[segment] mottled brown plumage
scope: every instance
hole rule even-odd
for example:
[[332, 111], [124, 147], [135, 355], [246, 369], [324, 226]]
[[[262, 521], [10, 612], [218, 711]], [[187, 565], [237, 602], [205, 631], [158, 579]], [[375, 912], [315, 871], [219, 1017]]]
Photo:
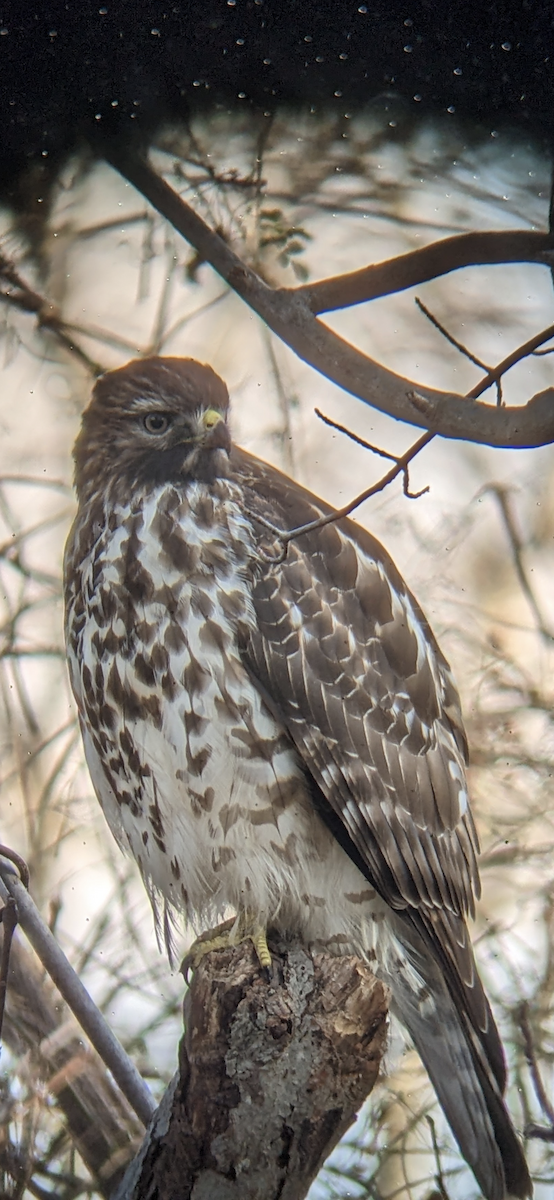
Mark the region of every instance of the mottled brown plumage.
[[502, 1098], [506, 1075], [500, 1040], [475, 967], [465, 922], [479, 893], [476, 834], [468, 804], [465, 777], [466, 746], [458, 699], [449, 670], [422, 613], [385, 551], [367, 532], [345, 519], [292, 540], [284, 557], [271, 528], [297, 528], [330, 509], [273, 468], [232, 446], [226, 421], [228, 390], [211, 369], [187, 359], [149, 359], [107, 374], [97, 384], [74, 450], [79, 509], [66, 552], [67, 653], [93, 784], [115, 836], [135, 856], [150, 893], [184, 912], [199, 929], [233, 911], [253, 928], [269, 925], [303, 937], [307, 943], [363, 954], [391, 987], [394, 1009], [416, 1043], [459, 1143], [488, 1200], [530, 1194], [525, 1162]]

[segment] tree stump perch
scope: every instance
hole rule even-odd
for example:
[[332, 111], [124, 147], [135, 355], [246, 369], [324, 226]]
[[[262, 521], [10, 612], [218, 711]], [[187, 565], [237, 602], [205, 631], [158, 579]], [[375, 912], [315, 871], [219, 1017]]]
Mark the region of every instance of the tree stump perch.
[[302, 1200], [325, 1159], [351, 1123], [376, 1082], [387, 1039], [388, 990], [358, 958], [309, 953], [305, 947], [278, 942], [271, 945], [274, 967], [273, 981], [265, 979], [250, 943], [208, 953], [195, 972], [184, 1002], [185, 1032], [180, 1045], [179, 1068], [157, 1111], [137, 1157], [132, 1162], [113, 1200]]

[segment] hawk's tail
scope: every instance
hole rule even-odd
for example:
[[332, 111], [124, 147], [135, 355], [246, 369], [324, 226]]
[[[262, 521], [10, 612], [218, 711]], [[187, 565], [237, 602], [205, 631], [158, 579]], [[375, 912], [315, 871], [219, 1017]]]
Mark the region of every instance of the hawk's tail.
[[[387, 981], [392, 991], [392, 1010], [409, 1032], [432, 1082], [442, 1108], [460, 1148], [487, 1200], [523, 1199], [532, 1195], [532, 1186], [522, 1148], [503, 1099], [504, 1076], [503, 1053], [497, 1029], [476, 970], [473, 977], [471, 1003], [463, 1003], [467, 987], [460, 978], [452, 978], [451, 964], [439, 964], [427, 945], [407, 922], [400, 920], [396, 926], [397, 944]], [[475, 1017], [476, 1006], [485, 1017], [476, 1028]]]

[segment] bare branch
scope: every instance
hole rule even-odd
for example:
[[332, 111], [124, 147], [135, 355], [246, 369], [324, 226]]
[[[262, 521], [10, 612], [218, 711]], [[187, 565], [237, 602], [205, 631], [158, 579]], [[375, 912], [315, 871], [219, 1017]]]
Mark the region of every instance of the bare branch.
[[[479, 396], [502, 377], [511, 368], [535, 351], [536, 348], [554, 336], [554, 325], [550, 325], [523, 343], [512, 352], [495, 367], [490, 369], [483, 380], [467, 393], [468, 398], [475, 398]], [[534, 397], [530, 404], [542, 398], [551, 397], [551, 403], [554, 399], [554, 390], [549, 389]], [[507, 409], [504, 411], [517, 411]]]
[[534, 616], [538, 630], [542, 637], [550, 643], [554, 642], [554, 634], [547, 626], [533, 590], [529, 581], [524, 561], [524, 544], [518, 529], [511, 503], [511, 495], [512, 489], [502, 484], [489, 484], [482, 490], [481, 494], [489, 493], [494, 496], [498, 504], [511, 549], [516, 573], [522, 590]]
[[255, 514], [255, 520], [266, 527], [281, 542], [281, 548], [275, 555], [264, 553], [264, 561], [278, 563], [284, 560], [289, 542], [305, 534], [310, 533], [350, 515], [355, 509], [372, 496], [382, 491], [402, 473], [404, 480], [404, 493], [411, 498], [416, 498], [424, 492], [412, 494], [408, 491], [407, 474], [408, 465], [433, 438], [435, 434], [427, 433], [419, 439], [401, 456], [394, 460], [394, 465], [380, 480], [366, 489], [340, 509], [333, 509], [325, 515], [313, 521], [290, 530], [281, 530], [264, 519], [259, 514]]
[[465, 267], [523, 262], [530, 262], [549, 267], [554, 263], [554, 234], [545, 232], [519, 231], [504, 231], [471, 232], [447, 238], [381, 263], [373, 264], [356, 271], [305, 285], [294, 290], [296, 295], [301, 294], [314, 314], [331, 311], [371, 300], [410, 288]]
[[324, 414], [316, 407], [314, 412], [322, 422], [342, 433], [358, 445], [369, 450], [376, 455], [391, 461], [398, 462], [398, 457], [391, 453], [378, 447], [364, 439], [343, 425]]
[[0, 859], [0, 897], [6, 900], [11, 895], [16, 902], [18, 921], [46, 969], [97, 1051], [112, 1073], [116, 1081], [141, 1121], [146, 1125], [150, 1119], [155, 1106], [151, 1093], [92, 1000], [48, 928], [22, 882], [17, 878], [11, 865]]
[[[415, 304], [430, 322], [452, 346], [456, 348], [460, 353], [477, 366], [488, 373], [492, 370], [488, 365], [474, 355], [466, 346], [453, 336], [422, 301], [419, 297], [415, 297]], [[502, 405], [502, 390], [501, 379], [496, 379], [497, 402], [497, 406]]]
[[90, 371], [95, 375], [101, 374], [104, 369], [101, 365], [93, 361], [75, 341], [72, 335], [72, 327], [65, 324], [54, 305], [28, 285], [20, 276], [14, 264], [4, 255], [0, 253], [0, 282], [6, 285], [0, 293], [0, 299], [16, 308], [35, 315], [39, 328], [50, 331], [62, 346], [78, 359]]
[[47, 1091], [63, 1114], [69, 1134], [102, 1196], [109, 1197], [120, 1180], [126, 1166], [140, 1142], [143, 1126], [113, 1080], [108, 1070], [90, 1047], [76, 1021], [72, 1020], [32, 954], [16, 936], [12, 944], [4, 1038], [4, 1042], [25, 1062], [24, 1073], [28, 1075], [30, 1065], [42, 1092]]
[[0, 913], [0, 922], [2, 926], [2, 947], [0, 959], [0, 1040], [1, 1042], [6, 999], [10, 956], [14, 934], [17, 924], [17, 914], [15, 901], [9, 897]]
[[554, 1108], [546, 1092], [541, 1076], [536, 1057], [529, 1017], [529, 1008], [527, 1002], [522, 1002], [518, 1014], [518, 1020], [524, 1043], [525, 1056], [529, 1067], [534, 1088], [541, 1110], [550, 1123], [550, 1132], [554, 1135]]
[[437, 1140], [435, 1122], [431, 1116], [427, 1113], [426, 1119], [430, 1129], [436, 1170], [435, 1181], [437, 1186], [437, 1190], [436, 1194], [437, 1200], [450, 1200], [445, 1185], [440, 1155], [440, 1151]]
[[[316, 407], [315, 413], [324, 423], [344, 434], [357, 444], [377, 455], [395, 463], [400, 464], [400, 457], [382, 449], [367, 441], [344, 426], [321, 413]], [[428, 485], [414, 493], [410, 490], [409, 481], [409, 467], [407, 463], [401, 462], [401, 468], [403, 475], [403, 485], [404, 495], [410, 499], [417, 499], [430, 491]], [[354, 502], [354, 508], [363, 501], [359, 499]]]
[[424, 303], [416, 295], [415, 300], [415, 304], [432, 325], [440, 332], [443, 337], [463, 355], [481, 369], [489, 372], [491, 369], [488, 365], [474, 355], [466, 346], [453, 336]]
[[[106, 152], [106, 158], [119, 173], [128, 179], [289, 347], [302, 359], [338, 385], [367, 403], [399, 420], [428, 429], [442, 436], [505, 447], [529, 447], [547, 444], [554, 440], [554, 389], [549, 389], [533, 397], [526, 405], [501, 409], [455, 394], [419, 387], [374, 362], [319, 321], [310, 309], [303, 289], [273, 289], [239, 258], [218, 234], [214, 233], [189, 205], [142, 159], [112, 145]], [[535, 260], [553, 245], [551, 235], [530, 233], [511, 235], [528, 239], [528, 256]]]

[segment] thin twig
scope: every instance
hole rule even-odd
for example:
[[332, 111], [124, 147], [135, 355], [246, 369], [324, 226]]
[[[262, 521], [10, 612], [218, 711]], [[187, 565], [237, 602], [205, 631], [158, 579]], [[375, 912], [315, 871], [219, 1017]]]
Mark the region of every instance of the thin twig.
[[497, 501], [510, 545], [515, 569], [522, 590], [534, 616], [538, 631], [544, 639], [550, 642], [554, 642], [554, 633], [548, 629], [537, 600], [528, 578], [524, 560], [525, 547], [519, 532], [511, 504], [513, 488], [496, 482], [484, 487], [480, 494], [491, 494]]
[[405, 475], [406, 470], [409, 464], [434, 437], [434, 433], [426, 433], [414, 443], [404, 454], [394, 461], [394, 465], [378, 482], [366, 489], [346, 505], [302, 526], [287, 531], [281, 530], [270, 522], [256, 515], [255, 520], [268, 529], [282, 544], [283, 548], [279, 555], [273, 556], [263, 553], [264, 561], [277, 564], [283, 561], [289, 543], [299, 537], [312, 532], [346, 517], [366, 500], [385, 489], [388, 485], [401, 474]]
[[440, 332], [443, 337], [461, 353], [481, 369], [489, 372], [491, 368], [485, 363], [474, 355], [468, 348], [454, 337], [441, 323], [425, 304], [416, 295], [415, 300], [416, 305], [434, 327]]
[[263, 332], [263, 337], [268, 355], [277, 393], [278, 404], [282, 420], [281, 428], [278, 432], [277, 436], [280, 442], [285, 469], [294, 476], [294, 459], [290, 404], [290, 398], [284, 386], [279, 365], [273, 343], [271, 332], [264, 325]]
[[554, 1132], [554, 1108], [547, 1095], [540, 1073], [536, 1057], [532, 1033], [529, 1018], [529, 1005], [524, 1001], [519, 1008], [518, 1015], [518, 1022], [523, 1038], [525, 1055], [529, 1068], [536, 1096], [542, 1111], [550, 1123], [551, 1131]]
[[[344, 426], [323, 414], [316, 407], [315, 413], [324, 423], [344, 434], [357, 444], [379, 456], [396, 463], [400, 461], [398, 456], [382, 449], [367, 441]], [[411, 492], [409, 484], [409, 467], [407, 465], [402, 468], [403, 472], [403, 485], [404, 495], [410, 499], [417, 499], [428, 493], [430, 489], [428, 485], [416, 492]]]
[[11, 305], [36, 316], [38, 328], [49, 330], [65, 348], [75, 356], [95, 375], [101, 374], [104, 368], [89, 357], [83, 349], [75, 342], [70, 330], [60, 316], [55, 306], [22, 279], [13, 263], [3, 255], [0, 255], [0, 278], [8, 284], [8, 289], [0, 293], [0, 299]]
[[[488, 373], [492, 370], [488, 365], [474, 355], [465, 345], [455, 338], [418, 297], [415, 297], [415, 304], [432, 325], [440, 332], [443, 337], [465, 357], [481, 369]], [[496, 380], [497, 394], [497, 404], [499, 407], [502, 403], [502, 398], [501, 379]]]
[[[467, 393], [467, 397], [474, 399], [478, 397], [515, 365], [531, 354], [539, 346], [554, 336], [554, 325], [550, 325], [523, 343], [501, 361], [496, 367], [489, 370], [486, 377]], [[544, 391], [540, 396], [547, 396]], [[537, 402], [538, 396], [533, 399]]]
[[397, 456], [370, 443], [343, 425], [337, 422], [324, 414], [316, 407], [314, 411], [318, 418], [328, 426], [337, 430], [362, 447], [369, 450], [376, 455], [391, 461], [398, 462]]
[[444, 1181], [438, 1143], [436, 1133], [435, 1123], [432, 1117], [426, 1113], [426, 1119], [430, 1129], [436, 1169], [435, 1180], [440, 1200], [449, 1200], [449, 1198]]

